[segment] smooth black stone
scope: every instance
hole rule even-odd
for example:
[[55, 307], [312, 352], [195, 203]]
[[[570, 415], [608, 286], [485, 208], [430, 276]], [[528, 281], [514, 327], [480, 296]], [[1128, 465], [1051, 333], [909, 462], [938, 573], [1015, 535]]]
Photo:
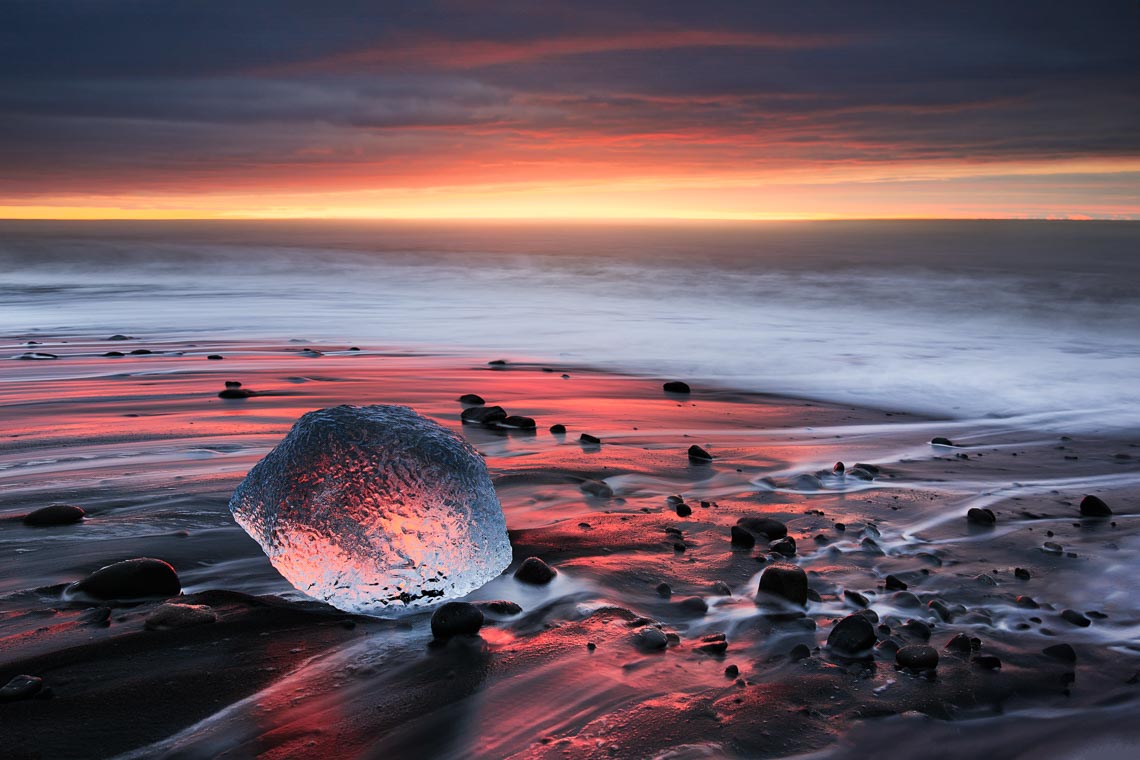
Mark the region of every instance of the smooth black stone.
[[669, 584], [662, 582], [657, 585], [655, 589], [659, 596], [666, 598], [670, 598], [672, 594], [672, 590]]
[[26, 352], [17, 358], [21, 360], [51, 360], [60, 358], [57, 355], [43, 352]]
[[579, 485], [579, 489], [586, 494], [598, 498], [610, 498], [615, 494], [609, 485], [602, 481], [586, 480]]
[[874, 476], [880, 475], [881, 468], [875, 465], [864, 463], [857, 463], [852, 467], [863, 470]]
[[951, 447], [956, 445], [949, 439], [944, 437], [935, 437], [929, 442], [933, 445], [946, 446]]
[[797, 549], [795, 541], [791, 536], [787, 536], [770, 544], [770, 550], [787, 557], [795, 556]]
[[794, 662], [809, 658], [811, 655], [811, 651], [807, 645], [801, 643], [793, 647], [789, 654], [789, 659]]
[[1080, 503], [1080, 515], [1086, 517], [1108, 517], [1112, 515], [1112, 511], [1105, 502], [1096, 496], [1092, 495], [1086, 495]]
[[207, 356], [207, 360], [222, 360], [225, 358], [221, 355], [216, 354], [212, 354]]
[[582, 433], [579, 437], [579, 442], [583, 444], [592, 445], [601, 445], [601, 439], [588, 433]]
[[525, 430], [532, 430], [536, 429], [536, 423], [534, 419], [529, 417], [518, 415], [510, 415], [505, 419], [498, 423], [500, 427], [504, 427]]
[[760, 534], [771, 540], [775, 540], [787, 536], [787, 528], [785, 524], [778, 520], [765, 517], [744, 517], [737, 520], [737, 526], [756, 534]]
[[732, 679], [736, 678], [739, 674], [739, 667], [734, 664], [726, 667], [724, 673], [726, 677]]
[[563, 434], [567, 433], [565, 425], [558, 423], [553, 425], [549, 428], [549, 432], [553, 434]]
[[484, 623], [484, 613], [473, 604], [462, 602], [448, 602], [439, 607], [433, 614], [431, 620], [431, 630], [434, 637], [441, 640], [460, 635], [476, 635]]
[[845, 474], [846, 476], [865, 481], [870, 481], [874, 480], [874, 474], [860, 467], [856, 466], [848, 469]]
[[497, 360], [492, 360], [488, 362], [488, 366], [499, 367], [506, 366], [508, 361], [499, 359]]
[[876, 639], [873, 624], [867, 617], [861, 614], [853, 614], [842, 619], [833, 627], [827, 638], [827, 646], [841, 655], [850, 656], [856, 656], [864, 653], [874, 646]]
[[359, 347], [353, 346], [348, 348], [348, 351], [353, 352], [357, 352], [361, 350]]
[[688, 614], [703, 615], [707, 613], [708, 609], [708, 604], [702, 597], [688, 597], [676, 603], [679, 609]]
[[508, 415], [502, 407], [498, 406], [477, 406], [464, 409], [461, 413], [461, 422], [470, 424], [492, 425], [506, 420]]
[[153, 353], [150, 349], [145, 349], [139, 348], [141, 349], [136, 349], [129, 352], [129, 354], [134, 355], [149, 355]]
[[913, 644], [902, 647], [896, 653], [896, 664], [901, 667], [916, 670], [929, 670], [937, 667], [939, 659], [937, 651], [928, 645]]
[[694, 444], [689, 447], [687, 453], [690, 460], [696, 462], [710, 462], [713, 460], [713, 456], [700, 446]]
[[531, 557], [526, 559], [514, 573], [514, 577], [521, 582], [537, 585], [543, 585], [549, 583], [558, 572], [542, 560], [536, 557]]
[[818, 477], [814, 475], [805, 473], [797, 476], [793, 482], [793, 486], [799, 490], [810, 491], [814, 491], [818, 490], [822, 487], [822, 483]]
[[1077, 657], [1076, 652], [1072, 646], [1066, 643], [1062, 643], [1046, 647], [1041, 651], [1047, 656], [1062, 661], [1071, 663], [1076, 661]]
[[668, 644], [668, 638], [664, 632], [655, 627], [648, 626], [638, 631], [635, 635], [635, 645], [640, 649], [647, 651], [660, 651], [665, 649]]
[[844, 598], [856, 606], [863, 608], [868, 607], [869, 601], [866, 596], [856, 591], [850, 590], [844, 590], [843, 594]]
[[73, 524], [82, 520], [86, 514], [82, 508], [74, 505], [64, 504], [52, 504], [36, 510], [24, 516], [23, 521], [25, 525], [35, 527], [43, 527]]
[[843, 462], [840, 461], [835, 463], [832, 470], [834, 474], [841, 475], [845, 473], [846, 468]]
[[103, 354], [104, 357], [109, 357], [116, 358], [123, 357], [126, 355], [122, 352], [116, 351], [110, 351]]
[[152, 597], [168, 597], [178, 595], [181, 591], [181, 585], [177, 574], [172, 566], [161, 560], [150, 558], [136, 558], [115, 563], [99, 569], [79, 582], [75, 588], [94, 597], [106, 599], [122, 599]]
[[1062, 610], [1061, 617], [1072, 625], [1080, 627], [1087, 627], [1091, 625], [1091, 621], [1084, 615], [1077, 611], [1070, 609]]
[[676, 514], [681, 517], [689, 517], [692, 513], [692, 508], [688, 505], [684, 503], [676, 504]]
[[477, 604], [480, 608], [499, 615], [515, 615], [522, 612], [522, 607], [518, 604], [512, 601], [506, 600], [493, 600], [489, 601], [478, 602]]
[[702, 636], [701, 643], [696, 646], [698, 651], [708, 654], [717, 655], [722, 655], [727, 651], [728, 643], [725, 634], [717, 632]]
[[218, 393], [218, 397], [224, 399], [237, 400], [246, 399], [256, 395], [254, 391], [242, 388], [231, 388], [227, 387], [227, 388]]
[[898, 578], [894, 575], [888, 575], [885, 579], [885, 589], [891, 591], [902, 591], [908, 589], [908, 584]]
[[987, 527], [993, 527], [996, 523], [996, 517], [992, 510], [985, 508], [972, 508], [968, 510], [966, 517], [969, 524]]
[[752, 548], [756, 544], [756, 539], [750, 532], [739, 526], [735, 525], [731, 527], [731, 544], [738, 547], [748, 549]]
[[476, 394], [465, 394], [457, 398], [459, 402], [464, 404], [481, 406], [485, 404], [485, 400], [480, 396]]
[[28, 675], [17, 675], [9, 680], [0, 690], [0, 702], [13, 701], [34, 697], [43, 690], [43, 680], [39, 677]]
[[663, 384], [663, 390], [672, 393], [676, 393], [687, 394], [691, 392], [690, 386], [686, 383], [682, 381], [669, 381]]
[[807, 601], [808, 584], [806, 574], [803, 569], [795, 565], [783, 564], [767, 566], [761, 575], [758, 587], [758, 594], [767, 594], [776, 596], [798, 605], [805, 605]]
[[948, 641], [944, 647], [945, 650], [968, 654], [976, 648], [971, 637], [964, 633], [958, 633]]
[[1020, 580], [1031, 580], [1031, 574], [1029, 570], [1019, 567], [1014, 569], [1014, 573], [1015, 577]]
[[224, 386], [228, 389], [231, 388], [242, 388], [242, 383], [238, 381], [226, 381]]
[[115, 334], [106, 339], [110, 341], [123, 341], [131, 339], [131, 338], [125, 335], [119, 334]]

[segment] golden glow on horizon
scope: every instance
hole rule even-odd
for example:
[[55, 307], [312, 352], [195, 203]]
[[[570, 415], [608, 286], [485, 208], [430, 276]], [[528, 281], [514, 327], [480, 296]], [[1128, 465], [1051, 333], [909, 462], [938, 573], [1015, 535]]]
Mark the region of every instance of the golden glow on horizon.
[[1042, 161], [1038, 162], [941, 162], [828, 167], [789, 166], [761, 171], [673, 172], [647, 176], [589, 176], [558, 180], [514, 177], [499, 183], [474, 183], [466, 171], [451, 185], [442, 178], [422, 178], [400, 187], [343, 187], [355, 180], [333, 180], [330, 187], [301, 193], [289, 185], [227, 192], [63, 195], [22, 200], [0, 197], [0, 218], [101, 220], [312, 218], [318, 219], [681, 220], [771, 220], [984, 218], [1140, 218], [1140, 193], [1101, 196], [1068, 186], [1084, 177], [1140, 176], [1140, 159]]

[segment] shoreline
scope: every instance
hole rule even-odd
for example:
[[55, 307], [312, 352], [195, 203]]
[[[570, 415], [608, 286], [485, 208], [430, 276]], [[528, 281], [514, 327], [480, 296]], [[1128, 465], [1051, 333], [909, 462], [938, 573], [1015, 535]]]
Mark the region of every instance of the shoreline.
[[[952, 421], [697, 385], [687, 398], [664, 394], [659, 380], [577, 367], [513, 362], [498, 370], [463, 357], [346, 350], [350, 347], [261, 341], [238, 346], [200, 340], [198, 350], [226, 355], [220, 362], [192, 353], [81, 359], [4, 363], [10, 381], [0, 384], [0, 405], [9, 423], [0, 447], [0, 545], [9, 560], [0, 587], [0, 681], [37, 668], [54, 697], [0, 704], [0, 719], [15, 756], [66, 756], [78, 745], [101, 753], [170, 751], [189, 758], [219, 753], [318, 756], [340, 746], [361, 754], [396, 752], [422, 741], [432, 756], [651, 756], [681, 745], [703, 745], [715, 756], [786, 756], [822, 750], [877, 717], [919, 710], [942, 720], [1046, 708], [1073, 714], [1112, 697], [1137, 714], [1130, 677], [1140, 666], [1140, 612], [1127, 571], [1140, 557], [1140, 452], [1134, 439], [1011, 430], [1007, 420]], [[226, 501], [243, 474], [308, 409], [350, 403], [405, 403], [462, 435], [485, 455], [511, 530], [516, 562], [470, 599], [510, 599], [524, 607], [520, 615], [490, 616], [481, 638], [428, 649], [428, 610], [387, 621], [318, 610], [289, 588], [227, 512]], [[110, 562], [136, 556], [160, 557], [176, 567], [188, 598], [216, 609], [218, 623], [180, 630], [147, 632], [142, 624], [156, 602], [112, 606], [107, 621], [92, 622], [91, 603], [63, 600], [61, 587]], [[934, 681], [895, 672], [889, 646], [866, 660], [843, 661], [824, 645], [834, 622], [869, 607], [890, 630], [879, 639], [905, 645], [927, 640], [939, 651], [958, 632], [983, 639], [981, 654], [1001, 659], [997, 672], [945, 651]], [[790, 621], [769, 617], [753, 600], [759, 574], [776, 561], [800, 564], [819, 599]], [[458, 396], [471, 391], [539, 422], [532, 435], [460, 426]], [[728, 531], [740, 518], [780, 519], [798, 544], [791, 558], [731, 547]], [[51, 500], [81, 504], [89, 517], [80, 525], [32, 529], [19, 516]], [[554, 584], [534, 590], [515, 582], [510, 572], [527, 556], [540, 556], [560, 572]], [[1113, 505], [1113, 525], [1079, 519], [1075, 505], [1086, 491]], [[650, 621], [678, 639], [663, 651], [643, 652], [632, 639]], [[826, 475], [835, 461], [864, 462], [880, 469], [872, 481]], [[226, 379], [272, 394], [232, 401], [216, 398]], [[1044, 645], [1072, 641], [1077, 663], [1060, 663], [1040, 654]], [[91, 341], [101, 349], [173, 349], [160, 341]], [[968, 508], [992, 508], [998, 524], [981, 531], [964, 520]], [[728, 652], [712, 656], [699, 648], [713, 632], [727, 635]], [[1063, 608], [1103, 614], [1081, 628], [1060, 618]], [[712, 464], [690, 464], [684, 452], [694, 442], [714, 454]], [[576, 445], [581, 431], [603, 439], [596, 451]], [[665, 499], [675, 494], [694, 507], [684, 518]], [[948, 434], [964, 447], [931, 447], [930, 438]], [[906, 581], [908, 592], [883, 588], [886, 574]], [[599, 480], [613, 496], [594, 496], [581, 486]], [[562, 440], [546, 432], [557, 421], [570, 429]], [[808, 658], [789, 659], [795, 644], [808, 645]], [[146, 695], [122, 713], [126, 693]], [[1042, 551], [1045, 541], [1062, 544], [1061, 554]], [[1031, 610], [1015, 600], [1029, 594], [1039, 606]], [[179, 708], [175, 692], [196, 698]]]

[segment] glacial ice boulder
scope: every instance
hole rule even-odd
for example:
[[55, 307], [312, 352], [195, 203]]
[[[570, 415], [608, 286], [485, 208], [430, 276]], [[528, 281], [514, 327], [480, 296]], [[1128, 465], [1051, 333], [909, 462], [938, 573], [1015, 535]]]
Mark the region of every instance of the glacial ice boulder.
[[502, 573], [513, 557], [503, 514], [484, 461], [470, 445], [436, 423], [403, 406], [344, 406], [309, 412], [299, 419], [287, 436], [252, 469], [233, 494], [229, 505], [235, 519], [261, 546], [276, 569], [299, 590], [343, 610], [358, 613], [375, 613], [427, 605], [466, 594]]

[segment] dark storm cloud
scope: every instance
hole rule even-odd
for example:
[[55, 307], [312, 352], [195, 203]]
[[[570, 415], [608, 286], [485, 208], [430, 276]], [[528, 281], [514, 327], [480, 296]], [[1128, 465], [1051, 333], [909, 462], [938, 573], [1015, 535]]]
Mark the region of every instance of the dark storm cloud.
[[643, 2], [618, 3], [334, 2], [17, 2], [0, 5], [0, 188], [9, 194], [102, 187], [122, 191], [193, 176], [241, 171], [246, 178], [275, 177], [290, 167], [373, 162], [390, 165], [500, 151], [579, 150], [586, 146], [616, 162], [666, 160], [681, 166], [759, 165], [772, 160], [828, 163], [1136, 156], [1140, 151], [1140, 5], [1134, 2], [872, 3]]

